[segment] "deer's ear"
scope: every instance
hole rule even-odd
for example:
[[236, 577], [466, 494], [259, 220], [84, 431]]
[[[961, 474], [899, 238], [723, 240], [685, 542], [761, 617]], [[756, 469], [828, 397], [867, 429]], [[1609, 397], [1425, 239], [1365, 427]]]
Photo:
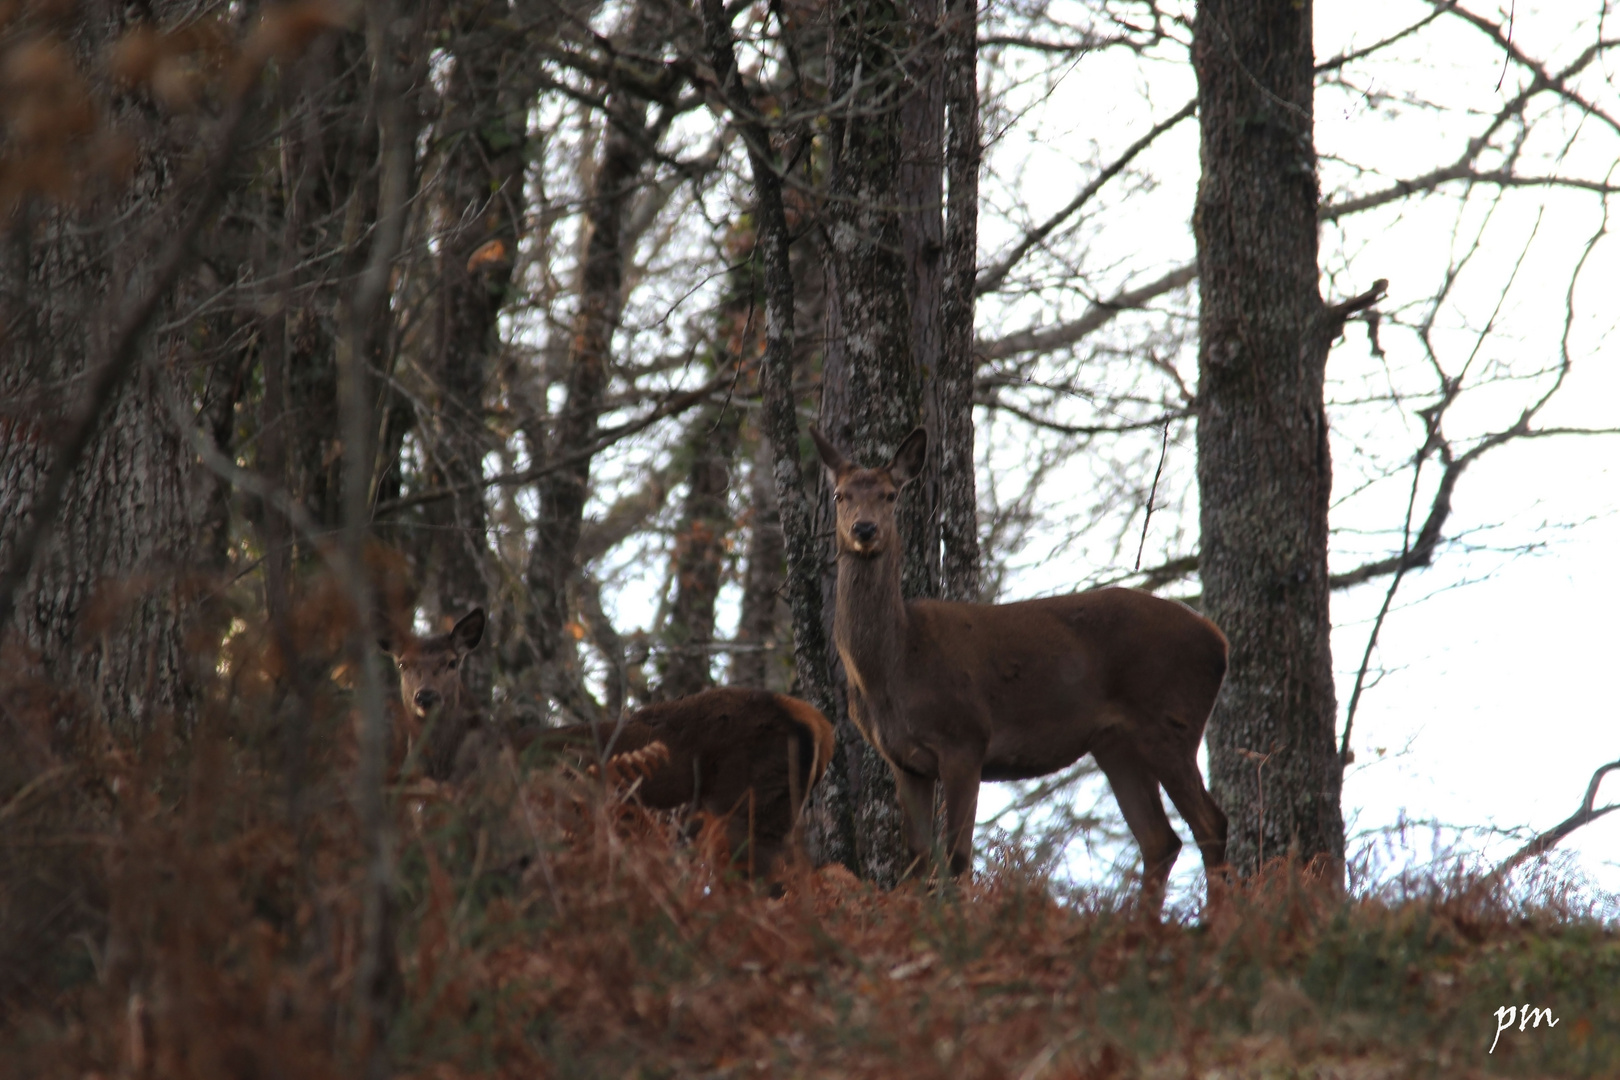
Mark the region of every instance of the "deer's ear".
[[458, 652], [470, 652], [480, 643], [486, 627], [487, 618], [483, 607], [477, 607], [456, 622], [450, 633], [452, 643]]
[[808, 430], [816, 446], [823, 465], [835, 477], [844, 469], [848, 467], [847, 461], [839, 452], [821, 433], [813, 424]]
[[896, 484], [902, 487], [921, 474], [926, 459], [928, 444], [928, 437], [925, 428], [919, 427], [911, 432], [901, 444], [891, 462], [885, 467]]
[[390, 636], [382, 635], [377, 638], [377, 644], [380, 650], [386, 654], [395, 657], [398, 655], [395, 649], [393, 640]]

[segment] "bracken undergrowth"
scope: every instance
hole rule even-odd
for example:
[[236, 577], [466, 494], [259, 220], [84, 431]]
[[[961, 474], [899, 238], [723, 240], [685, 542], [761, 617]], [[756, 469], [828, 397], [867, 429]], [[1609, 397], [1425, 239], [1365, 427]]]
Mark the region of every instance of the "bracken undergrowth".
[[[398, 1075], [412, 1077], [701, 1077], [1112, 1078], [1620, 1077], [1620, 932], [1551, 888], [1529, 903], [1459, 872], [1402, 878], [1398, 887], [1346, 897], [1303, 868], [1280, 860], [1201, 919], [1147, 923], [1107, 895], [1060, 893], [1011, 849], [995, 851], [972, 883], [878, 891], [838, 868], [793, 868], [774, 891], [725, 873], [724, 831], [714, 821], [696, 831], [642, 810], [593, 777], [507, 754], [462, 788], [432, 783], [413, 771], [402, 729], [391, 786], [398, 868], [400, 985], [389, 1053]], [[362, 850], [350, 796], [355, 744], [347, 692], [329, 677], [296, 701], [272, 643], [238, 634], [215, 665], [219, 677], [184, 739], [155, 722], [142, 740], [114, 738], [22, 670], [4, 687], [3, 736], [15, 750], [0, 770], [0, 1074], [9, 1077], [317, 1078], [357, 1076], [356, 970], [361, 912]], [[1557, 1026], [1511, 1027], [1496, 1039], [1499, 1008], [1550, 1009]], [[295, 709], [309, 753], [292, 763], [284, 734]], [[325, 637], [330, 662], [342, 638]]]

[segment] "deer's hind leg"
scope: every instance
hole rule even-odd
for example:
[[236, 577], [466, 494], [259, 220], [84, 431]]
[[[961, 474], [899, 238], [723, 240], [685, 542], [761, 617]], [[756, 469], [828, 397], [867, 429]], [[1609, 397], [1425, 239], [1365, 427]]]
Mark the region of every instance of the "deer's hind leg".
[[1158, 777], [1168, 795], [1192, 831], [1199, 845], [1207, 873], [1213, 873], [1226, 867], [1227, 817], [1209, 793], [1198, 770], [1195, 756], [1190, 755], [1159, 764]]
[[1142, 753], [1124, 740], [1114, 739], [1096, 744], [1092, 752], [1107, 779], [1125, 819], [1140, 848], [1143, 860], [1141, 899], [1143, 914], [1156, 920], [1162, 909], [1168, 878], [1181, 847], [1181, 841], [1171, 826], [1159, 793], [1159, 781]]
[[1205, 869], [1208, 898], [1211, 904], [1218, 902], [1218, 898], [1227, 881], [1229, 870], [1226, 858], [1228, 822], [1225, 814], [1209, 793], [1197, 766], [1195, 750], [1160, 763], [1159, 780], [1184, 820], [1188, 823], [1199, 846]]

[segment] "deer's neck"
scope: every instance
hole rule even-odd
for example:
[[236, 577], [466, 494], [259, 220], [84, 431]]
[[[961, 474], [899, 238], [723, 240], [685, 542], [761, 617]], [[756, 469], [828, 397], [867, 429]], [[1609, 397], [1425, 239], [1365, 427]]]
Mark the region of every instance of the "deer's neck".
[[443, 708], [444, 715], [476, 724], [481, 718], [481, 713], [474, 700], [472, 693], [461, 683], [454, 695], [445, 701]]
[[841, 553], [838, 560], [837, 599], [834, 631], [835, 643], [845, 664], [851, 685], [875, 706], [886, 704], [898, 679], [906, 634], [907, 614], [900, 586], [900, 553], [896, 548], [872, 559]]

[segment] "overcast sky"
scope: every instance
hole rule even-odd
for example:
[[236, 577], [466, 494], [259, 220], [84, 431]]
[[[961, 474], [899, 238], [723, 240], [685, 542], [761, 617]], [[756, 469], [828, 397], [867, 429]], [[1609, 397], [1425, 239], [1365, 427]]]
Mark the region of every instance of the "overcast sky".
[[[1373, 658], [1382, 675], [1362, 697], [1352, 742], [1358, 760], [1346, 777], [1343, 806], [1352, 834], [1388, 826], [1403, 818], [1443, 822], [1442, 843], [1496, 860], [1519, 843], [1482, 829], [1548, 828], [1574, 811], [1596, 766], [1620, 758], [1620, 707], [1613, 692], [1620, 661], [1620, 469], [1620, 437], [1570, 437], [1508, 446], [1487, 456], [1463, 479], [1447, 534], [1470, 539], [1403, 583]], [[1520, 190], [1499, 202], [1436, 197], [1323, 230], [1324, 291], [1332, 299], [1389, 278], [1388, 311], [1400, 311], [1431, 292], [1464, 238], [1480, 237], [1480, 247], [1436, 327], [1440, 353], [1454, 373], [1474, 351], [1478, 362], [1527, 372], [1557, 362], [1570, 268], [1603, 219], [1601, 200], [1590, 194]], [[1338, 89], [1318, 93], [1316, 127], [1325, 196], [1364, 166], [1379, 173], [1351, 181], [1360, 192], [1449, 163], [1470, 135], [1523, 84], [1524, 72], [1503, 65], [1476, 30], [1446, 18], [1357, 77], [1365, 98]], [[989, 188], [1014, 187], [1039, 208], [1062, 206], [1087, 176], [1087, 161], [1106, 160], [1193, 94], [1192, 73], [1168, 51], [1161, 60], [1111, 53], [1084, 58], [1042, 101], [1032, 92], [1024, 119], [989, 155]], [[1409, 453], [1421, 424], [1409, 409], [1335, 415], [1336, 566], [1355, 565], [1364, 553], [1392, 550], [1411, 476], [1354, 496], [1373, 459]], [[1608, 236], [1594, 247], [1576, 293], [1572, 373], [1539, 422], [1547, 426], [1620, 426], [1620, 245]], [[1189, 217], [1196, 183], [1196, 126], [1185, 122], [1142, 161], [1159, 186], [1120, 204], [1098, 228], [1096, 244], [1151, 249], [1163, 268], [1192, 257]], [[1513, 40], [1557, 67], [1593, 41], [1600, 4], [1519, 5]], [[1542, 125], [1525, 150], [1555, 174], [1604, 177], [1620, 156], [1614, 132], [1562, 119]], [[1316, 5], [1318, 58], [1370, 43], [1429, 10], [1427, 4]], [[1415, 338], [1384, 332], [1394, 376], [1368, 351], [1364, 332], [1353, 326], [1330, 360], [1329, 377], [1346, 398], [1362, 383], [1423, 377]], [[1341, 720], [1386, 580], [1333, 596]], [[1620, 892], [1620, 812], [1564, 841], [1577, 871]], [[1447, 423], [1454, 438], [1499, 427], [1527, 401], [1522, 385], [1485, 393]], [[1009, 584], [1008, 599], [1061, 590], [1066, 568], [1037, 558]], [[1614, 73], [1592, 68], [1581, 90], [1612, 113], [1620, 113]], [[1192, 446], [1187, 438], [1170, 449], [1172, 484], [1192, 485]], [[1406, 858], [1431, 859], [1433, 833], [1408, 831]], [[1598, 803], [1620, 802], [1620, 774], [1611, 774]], [[1183, 852], [1178, 879], [1185, 890], [1198, 860]], [[1193, 492], [1172, 490], [1185, 515], [1195, 512]], [[1079, 876], [1104, 872], [1093, 861], [1075, 857]], [[980, 805], [986, 818], [999, 806], [993, 785]], [[1007, 239], [991, 231], [981, 243], [990, 252]], [[992, 306], [980, 319], [1009, 318]], [[1401, 101], [1444, 105], [1443, 112]]]

